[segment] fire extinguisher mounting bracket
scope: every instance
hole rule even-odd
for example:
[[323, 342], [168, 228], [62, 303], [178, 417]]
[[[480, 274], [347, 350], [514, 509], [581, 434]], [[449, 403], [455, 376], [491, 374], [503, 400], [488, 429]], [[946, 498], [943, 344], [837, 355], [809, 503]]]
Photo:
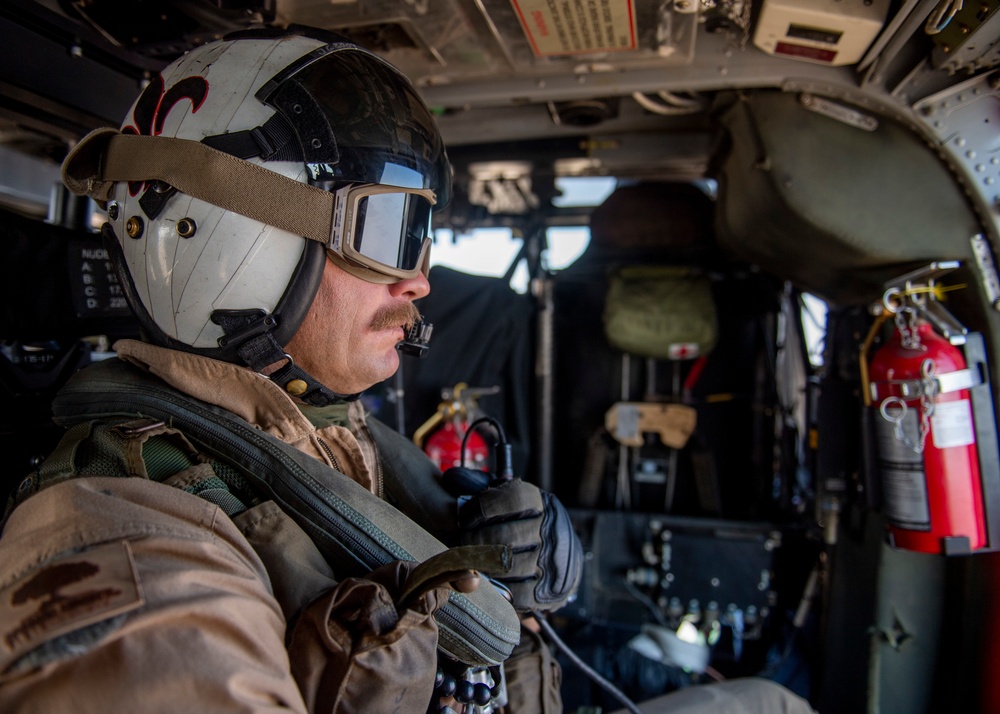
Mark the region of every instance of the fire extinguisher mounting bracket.
[[898, 277], [886, 283], [881, 308], [893, 315], [902, 307], [913, 309], [923, 318], [931, 324], [954, 345], [964, 345], [968, 331], [939, 301], [938, 295], [946, 289], [937, 284], [938, 279], [960, 267], [961, 261], [937, 261], [919, 269]]

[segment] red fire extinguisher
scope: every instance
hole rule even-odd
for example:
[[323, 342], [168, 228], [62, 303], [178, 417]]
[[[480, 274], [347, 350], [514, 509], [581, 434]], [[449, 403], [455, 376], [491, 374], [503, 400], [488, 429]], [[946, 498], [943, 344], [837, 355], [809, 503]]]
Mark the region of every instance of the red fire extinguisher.
[[[476, 431], [468, 432], [468, 422], [446, 421], [426, 439], [423, 448], [428, 457], [443, 471], [451, 467], [464, 466], [471, 469], [488, 470], [489, 447], [485, 441]], [[464, 457], [463, 463], [463, 438], [465, 442]]]
[[413, 440], [443, 472], [450, 468], [460, 466], [476, 470], [489, 471], [490, 446], [476, 430], [469, 431], [469, 423], [481, 414], [476, 400], [481, 396], [499, 393], [499, 387], [485, 388], [469, 388], [466, 383], [459, 383], [455, 387], [442, 390], [442, 400], [439, 404], [436, 413], [415, 431]]
[[935, 332], [929, 323], [914, 318], [911, 310], [909, 317], [897, 313], [896, 327], [887, 343], [874, 354], [869, 370], [871, 405], [876, 409], [877, 465], [882, 477], [885, 513], [895, 547], [929, 553], [949, 552], [946, 539], [967, 539], [971, 551], [987, 545], [982, 489], [969, 387], [976, 385], [960, 350]]

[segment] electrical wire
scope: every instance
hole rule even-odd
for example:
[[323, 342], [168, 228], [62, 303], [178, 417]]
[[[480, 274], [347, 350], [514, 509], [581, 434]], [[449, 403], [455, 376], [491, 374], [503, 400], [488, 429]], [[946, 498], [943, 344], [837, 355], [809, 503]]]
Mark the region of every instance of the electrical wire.
[[925, 29], [926, 34], [931, 35], [937, 34], [944, 30], [955, 16], [963, 7], [963, 0], [942, 0], [926, 20]]
[[540, 613], [532, 611], [532, 616], [537, 620], [542, 631], [545, 635], [556, 647], [561, 652], [586, 674], [589, 678], [623, 704], [627, 710], [633, 714], [643, 714], [633, 701], [613, 684], [597, 672], [586, 663], [562, 641], [550, 624]]
[[[704, 109], [704, 104], [697, 102], [681, 104], [672, 101], [683, 102], [687, 101], [666, 92], [659, 93], [660, 98], [667, 102], [667, 104], [662, 103], [647, 96], [640, 92], [633, 92], [632, 97], [641, 107], [655, 114], [667, 116], [680, 116], [696, 113]], [[666, 99], [665, 95], [672, 97], [672, 99]]]
[[483, 423], [488, 423], [497, 431], [498, 441], [496, 445], [497, 479], [503, 481], [513, 479], [512, 462], [512, 449], [506, 438], [505, 433], [500, 423], [492, 417], [484, 416], [472, 422], [467, 429], [461, 443], [460, 461], [464, 467], [465, 455], [468, 438], [476, 427]]
[[667, 623], [659, 607], [647, 596], [643, 593], [632, 583], [625, 579], [624, 583], [626, 590], [637, 600], [649, 609], [657, 623], [663, 627], [667, 627]]
[[667, 90], [661, 90], [657, 92], [658, 96], [670, 105], [683, 108], [689, 108], [695, 110], [701, 110], [707, 105], [704, 99], [692, 97], [683, 97]]

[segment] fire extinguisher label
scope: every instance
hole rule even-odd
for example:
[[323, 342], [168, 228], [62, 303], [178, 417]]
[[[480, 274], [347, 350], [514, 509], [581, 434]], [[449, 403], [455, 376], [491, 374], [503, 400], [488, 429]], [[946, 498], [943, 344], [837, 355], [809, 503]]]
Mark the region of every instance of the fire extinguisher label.
[[892, 524], [914, 530], [930, 530], [930, 516], [922, 453], [913, 450], [910, 446], [919, 443], [919, 423], [916, 409], [911, 409], [902, 415], [900, 426], [908, 444], [898, 438], [894, 423], [878, 418], [876, 425], [880, 471], [882, 476], [885, 516]]
[[960, 400], [936, 403], [931, 421], [933, 444], [940, 449], [967, 446], [975, 443], [973, 421], [970, 402], [967, 398]]

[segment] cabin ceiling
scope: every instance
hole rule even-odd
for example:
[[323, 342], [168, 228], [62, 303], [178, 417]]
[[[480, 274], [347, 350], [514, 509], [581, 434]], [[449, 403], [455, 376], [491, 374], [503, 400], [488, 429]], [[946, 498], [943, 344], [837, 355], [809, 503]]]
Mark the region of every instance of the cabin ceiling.
[[[942, 33], [928, 34], [929, 23], [944, 3], [930, 0], [572, 0], [130, 0], [5, 0], [0, 10], [0, 148], [22, 152], [54, 165], [77, 137], [97, 126], [118, 124], [144, 82], [163, 65], [186, 50], [233, 30], [266, 25], [304, 24], [340, 32], [388, 58], [410, 77], [436, 114], [456, 169], [521, 159], [544, 174], [612, 175], [624, 178], [690, 179], [704, 176], [711, 152], [711, 111], [718, 92], [774, 88], [815, 92], [891, 113], [908, 113], [915, 103], [973, 74], [990, 70], [1000, 61], [998, 0], [967, 4]], [[864, 26], [867, 39], [855, 58], [843, 66], [791, 59], [763, 50], [775, 12], [798, 6], [842, 8], [845, 19]]]

